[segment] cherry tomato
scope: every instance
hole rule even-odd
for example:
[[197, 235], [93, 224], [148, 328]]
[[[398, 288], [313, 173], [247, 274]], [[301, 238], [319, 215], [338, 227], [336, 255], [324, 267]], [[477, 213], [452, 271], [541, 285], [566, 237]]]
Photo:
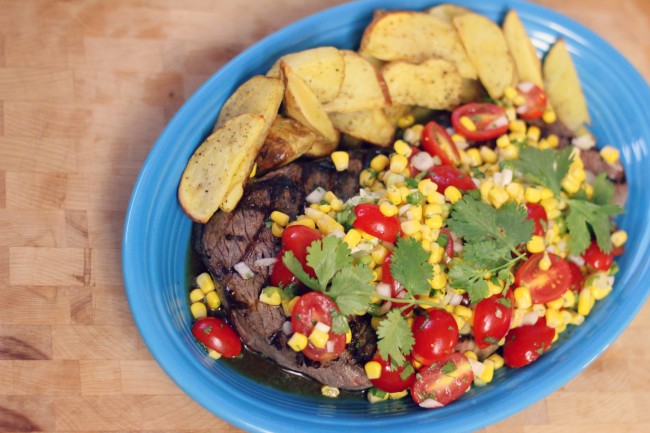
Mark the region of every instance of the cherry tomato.
[[[339, 311], [337, 304], [330, 298], [326, 295], [320, 292], [311, 291], [303, 295], [298, 299], [293, 307], [291, 321], [294, 332], [298, 332], [304, 335], [309, 336], [318, 322], [320, 322], [331, 327], [332, 323], [332, 311]], [[336, 334], [329, 330], [328, 344], [324, 347], [320, 349], [309, 342], [303, 353], [307, 358], [316, 361], [327, 361], [335, 359], [345, 350], [346, 342], [346, 336], [343, 334]]]
[[588, 265], [592, 267], [597, 270], [606, 271], [610, 268], [613, 262], [613, 253], [606, 253], [602, 252], [598, 246], [596, 241], [594, 240], [587, 249], [582, 255], [582, 257]]
[[584, 276], [580, 268], [575, 262], [567, 261], [570, 270], [571, 276], [571, 281], [570, 290], [578, 293], [583, 290]]
[[460, 154], [455, 144], [446, 130], [446, 129], [434, 121], [429, 121], [422, 130], [421, 141], [423, 149], [433, 156], [437, 156], [439, 158], [443, 165], [453, 166], [459, 163], [461, 159]]
[[497, 294], [484, 299], [477, 304], [474, 315], [474, 338], [477, 346], [482, 349], [498, 343], [509, 332], [512, 321], [514, 308], [514, 298], [512, 291], [508, 290], [507, 295]]
[[448, 355], [444, 358], [423, 369], [419, 370], [416, 379], [411, 388], [411, 395], [415, 403], [426, 408], [434, 408], [444, 406], [452, 402], [457, 399], [465, 393], [473, 382], [473, 373], [469, 361], [465, 355], [457, 352]]
[[384, 360], [378, 352], [373, 358], [372, 361], [378, 362], [381, 366], [381, 374], [379, 378], [370, 380], [374, 386], [386, 392], [400, 392], [408, 388], [412, 384], [415, 379], [415, 371], [411, 365], [407, 363], [407, 365], [398, 367], [391, 364], [389, 356], [388, 360]]
[[503, 349], [503, 357], [506, 366], [513, 368], [519, 368], [527, 365], [538, 359], [544, 352], [548, 350], [555, 335], [555, 330], [547, 326], [545, 318], [541, 318], [533, 325], [527, 325], [518, 327], [511, 330], [508, 334]]
[[[454, 241], [450, 231], [446, 228], [440, 228], [440, 232], [438, 238], [442, 242], [445, 236], [446, 238], [446, 245], [444, 246], [445, 252], [450, 260], [454, 257]], [[443, 238], [440, 238], [442, 234]]]
[[400, 222], [397, 215], [390, 217], [385, 216], [380, 210], [380, 205], [365, 203], [355, 206], [354, 211], [356, 218], [352, 225], [356, 228], [376, 237], [381, 240], [389, 242], [396, 242], [400, 229]]
[[522, 82], [517, 87], [517, 92], [525, 99], [525, 103], [517, 107], [516, 111], [519, 116], [524, 119], [534, 119], [542, 117], [547, 104], [547, 97], [544, 91], [536, 85], [530, 82]]
[[539, 268], [539, 262], [543, 257], [543, 253], [537, 253], [530, 256], [517, 270], [515, 274], [515, 286], [526, 286], [530, 291], [533, 303], [546, 303], [554, 300], [562, 296], [569, 288], [572, 282], [571, 271], [567, 262], [557, 255], [550, 253], [548, 255], [551, 262], [551, 266], [548, 270], [544, 271]]
[[[382, 282], [391, 286], [391, 297], [396, 298], [403, 298], [408, 295], [408, 291], [397, 281], [393, 277], [390, 267], [392, 262], [391, 260], [392, 252], [389, 252], [386, 256], [382, 265]], [[405, 307], [401, 313], [405, 315], [412, 311], [414, 307], [413, 305], [406, 307], [407, 304], [404, 303], [392, 302], [392, 308], [400, 308]]]
[[214, 317], [204, 317], [196, 321], [192, 327], [192, 333], [197, 340], [209, 348], [217, 352], [227, 358], [235, 357], [240, 355], [242, 347], [241, 340], [231, 327], [221, 319]]
[[[543, 236], [545, 232], [545, 227], [548, 220], [546, 212], [543, 206], [539, 204], [533, 203], [526, 203], [527, 213], [527, 219], [534, 221], [534, 234], [539, 236]], [[541, 221], [545, 221], [543, 225]]]
[[305, 226], [299, 225], [294, 225], [286, 228], [283, 233], [282, 238], [282, 247], [276, 256], [277, 261], [274, 265], [270, 277], [270, 283], [274, 286], [286, 286], [299, 281], [284, 264], [282, 258], [286, 251], [292, 251], [295, 256], [302, 265], [305, 271], [314, 279], [315, 273], [313, 269], [307, 265], [307, 248], [316, 240], [321, 239], [321, 235], [316, 231]]
[[459, 338], [459, 332], [457, 324], [455, 320], [451, 314], [444, 310], [435, 308], [431, 308], [422, 315], [415, 318], [412, 325], [413, 334], [415, 341], [411, 354], [415, 360], [424, 365], [430, 365], [444, 358], [452, 353], [458, 342]]
[[431, 168], [426, 178], [428, 178], [438, 185], [438, 190], [441, 194], [449, 186], [454, 186], [462, 191], [478, 189], [471, 178], [467, 175], [454, 167], [446, 165], [439, 165]]
[[[453, 127], [459, 134], [472, 141], [487, 141], [498, 137], [508, 131], [509, 127], [509, 123], [504, 109], [496, 104], [472, 102], [462, 105], [454, 110], [451, 118]], [[460, 119], [466, 117], [472, 120], [477, 129], [472, 131], [463, 126]]]

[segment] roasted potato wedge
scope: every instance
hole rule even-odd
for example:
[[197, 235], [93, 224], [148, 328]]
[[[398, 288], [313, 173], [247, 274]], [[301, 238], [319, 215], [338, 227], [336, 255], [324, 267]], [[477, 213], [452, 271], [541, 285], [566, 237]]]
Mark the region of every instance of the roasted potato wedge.
[[279, 110], [284, 94], [284, 85], [281, 79], [277, 78], [271, 78], [259, 75], [253, 77], [241, 85], [225, 102], [216, 121], [214, 129], [215, 131], [224, 125], [226, 121], [238, 115], [247, 113], [263, 115], [269, 127], [273, 122]]
[[426, 13], [406, 11], [396, 11], [377, 14], [365, 30], [361, 42], [360, 52], [364, 55], [369, 55], [378, 59], [388, 61], [407, 61], [417, 63], [433, 58], [439, 58], [447, 60], [455, 64], [463, 77], [468, 78], [476, 78], [476, 70], [468, 58], [462, 44], [453, 28], [443, 21]]
[[346, 50], [342, 50], [341, 53], [345, 62], [345, 76], [339, 93], [335, 99], [322, 105], [326, 112], [350, 112], [382, 108], [390, 105], [390, 97], [383, 78], [379, 71], [367, 60], [354, 51]]
[[407, 105], [415, 105], [432, 109], [454, 109], [461, 101], [460, 95], [462, 86], [462, 79], [456, 67], [450, 62], [440, 59], [431, 59], [419, 64], [415, 64], [404, 62], [392, 62], [386, 65], [382, 70], [383, 75], [389, 90], [392, 99], [395, 103]]
[[337, 48], [325, 46], [311, 49], [286, 55], [280, 58], [266, 74], [270, 77], [280, 78], [281, 74], [280, 64], [283, 62], [305, 81], [309, 87], [321, 103], [332, 101], [338, 94], [343, 83], [345, 71], [345, 62], [343, 56]]
[[519, 81], [526, 82], [531, 82], [543, 89], [544, 85], [542, 75], [542, 70], [541, 61], [533, 44], [515, 10], [510, 10], [503, 21], [503, 32], [510, 52], [514, 61]]
[[390, 106], [384, 108], [384, 112], [386, 116], [389, 121], [393, 126], [397, 126], [398, 122], [400, 119], [409, 115], [413, 112], [413, 106], [407, 105], [394, 103]]
[[559, 39], [550, 49], [544, 58], [543, 67], [543, 74], [547, 96], [549, 101], [556, 113], [558, 119], [565, 125], [574, 132], [578, 130], [585, 124], [591, 123], [586, 100], [581, 87], [579, 77], [565, 43], [564, 39]]
[[[266, 128], [266, 122], [263, 116], [259, 114], [243, 114], [234, 117], [224, 123], [224, 125], [207, 138], [197, 149], [189, 160], [179, 183], [178, 192], [178, 199], [183, 210], [192, 220], [201, 223], [206, 223], [223, 203], [232, 190], [232, 183], [239, 170], [248, 165], [252, 166], [264, 141], [264, 132]], [[250, 170], [244, 175], [249, 176]], [[240, 185], [242, 192], [244, 185]]]
[[[304, 154], [306, 157], [317, 158], [323, 157], [329, 155], [338, 148], [340, 140], [334, 142], [326, 140], [323, 136], [317, 135], [316, 139], [309, 150]], [[336, 132], [339, 133], [339, 131]]]
[[256, 160], [258, 173], [262, 174], [274, 168], [285, 165], [293, 161], [308, 151], [317, 140], [318, 135], [310, 129], [295, 120], [282, 116], [278, 116], [275, 120], [271, 127], [264, 143]]
[[462, 15], [473, 12], [463, 7], [456, 5], [447, 3], [434, 6], [427, 11], [429, 14], [447, 23], [453, 27], [453, 18], [457, 16]]
[[349, 112], [342, 112], [330, 113], [330, 118], [337, 129], [343, 133], [358, 139], [383, 147], [387, 147], [392, 144], [395, 131], [395, 127], [391, 123], [383, 110], [379, 109], [374, 109], [365, 111]]
[[501, 28], [487, 17], [472, 13], [467, 13], [453, 18], [453, 23], [457, 30], [469, 58], [475, 66], [480, 80], [490, 96], [495, 99], [501, 98], [506, 87], [515, 85], [517, 81], [515, 66], [511, 56]]
[[339, 139], [339, 132], [333, 127], [332, 123], [319, 100], [311, 89], [301, 77], [289, 66], [282, 62], [281, 67], [282, 75], [284, 78], [286, 91], [284, 99], [286, 114], [290, 117], [324, 137], [326, 141], [333, 143], [338, 143]]

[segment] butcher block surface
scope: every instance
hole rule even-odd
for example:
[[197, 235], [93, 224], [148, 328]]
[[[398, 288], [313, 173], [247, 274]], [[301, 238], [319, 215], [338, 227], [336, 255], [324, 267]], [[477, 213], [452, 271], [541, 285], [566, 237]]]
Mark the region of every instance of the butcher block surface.
[[[103, 431], [236, 432], [241, 431], [200, 407], [166, 376], [148, 351], [135, 326], [126, 299], [121, 270], [121, 238], [126, 208], [137, 173], [158, 135], [179, 107], [207, 78], [243, 49], [289, 23], [342, 1], [309, 0], [202, 1], [146, 0], [113, 1], [85, 0], [0, 0], [0, 432], [94, 432]], [[641, 433], [650, 431], [650, 304], [646, 304], [622, 336], [580, 375], [539, 403], [480, 432], [519, 433]], [[621, 52], [650, 81], [650, 0], [537, 0], [541, 3], [591, 28]]]

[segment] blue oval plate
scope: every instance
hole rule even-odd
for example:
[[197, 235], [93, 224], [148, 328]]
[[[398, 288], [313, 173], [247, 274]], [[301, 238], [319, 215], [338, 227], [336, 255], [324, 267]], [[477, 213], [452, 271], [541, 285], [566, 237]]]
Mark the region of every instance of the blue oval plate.
[[437, 410], [421, 410], [409, 401], [393, 401], [372, 405], [363, 400], [327, 400], [306, 398], [282, 392], [260, 384], [231, 370], [223, 363], [211, 361], [198, 347], [190, 333], [191, 319], [187, 305], [186, 273], [191, 224], [179, 207], [176, 196], [177, 184], [187, 160], [211, 130], [223, 101], [243, 82], [254, 74], [262, 74], [283, 54], [317, 46], [332, 45], [341, 48], [357, 48], [364, 28], [370, 21], [374, 9], [423, 9], [436, 4], [435, 0], [384, 0], [355, 2], [331, 9], [299, 21], [266, 38], [242, 53], [210, 78], [183, 106], [162, 133], [144, 164], [133, 192], [126, 219], [123, 243], [123, 270], [129, 302], [137, 325], [151, 352], [166, 372], [187, 394], [216, 415], [241, 428], [257, 432], [286, 431], [288, 426], [300, 426], [300, 431], [357, 431], [380, 428], [384, 431], [470, 431], [493, 423], [517, 412], [545, 397], [574, 377], [604, 351], [628, 325], [648, 295], [650, 244], [650, 190], [643, 179], [650, 170], [649, 142], [650, 138], [650, 89], [638, 72], [613, 48], [588, 29], [550, 10], [518, 0], [468, 0], [457, 2], [500, 22], [508, 8], [515, 8], [539, 51], [543, 53], [560, 36], [566, 40], [580, 76], [593, 121], [593, 131], [600, 145], [611, 144], [620, 149], [630, 188], [627, 210], [617, 223], [629, 233], [628, 252], [619, 261], [621, 269], [612, 295], [599, 303], [583, 325], [566, 332], [552, 350], [531, 366], [517, 371], [502, 369], [491, 384], [482, 388], [475, 388], [453, 404]]

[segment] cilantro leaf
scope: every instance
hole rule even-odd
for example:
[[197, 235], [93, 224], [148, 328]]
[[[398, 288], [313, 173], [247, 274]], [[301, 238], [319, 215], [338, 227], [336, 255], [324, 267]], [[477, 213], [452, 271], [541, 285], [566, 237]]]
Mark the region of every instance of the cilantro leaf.
[[510, 256], [510, 250], [505, 246], [500, 246], [495, 240], [486, 240], [470, 243], [464, 246], [463, 251], [463, 257], [465, 261], [472, 262], [482, 262], [487, 269], [498, 267], [504, 264]]
[[413, 295], [421, 295], [428, 294], [431, 288], [428, 280], [433, 279], [433, 267], [428, 261], [429, 256], [423, 248], [421, 243], [412, 238], [398, 238], [396, 247], [391, 257], [391, 263], [390, 268], [392, 276]]
[[372, 296], [376, 291], [375, 287], [371, 282], [373, 279], [373, 274], [369, 267], [365, 266], [346, 266], [336, 273], [327, 294], [334, 299], [343, 315], [347, 315], [361, 313], [365, 313], [369, 306], [369, 302]]
[[449, 273], [450, 283], [452, 287], [466, 290], [468, 294], [471, 303], [475, 303], [489, 296], [489, 288], [486, 280], [482, 277], [486, 270], [478, 268], [465, 261], [458, 261], [453, 263]]
[[321, 291], [320, 285], [317, 279], [312, 278], [305, 272], [301, 263], [295, 256], [292, 251], [287, 251], [282, 255], [282, 260], [286, 267], [303, 283], [308, 287], [314, 290]]
[[600, 173], [594, 180], [593, 185], [593, 194], [591, 198], [592, 202], [598, 205], [604, 205], [611, 204], [614, 198], [615, 194], [615, 187], [613, 183], [608, 179], [605, 173]]
[[387, 314], [385, 319], [381, 321], [377, 330], [378, 339], [378, 348], [383, 359], [386, 360], [390, 357], [391, 361], [399, 365], [404, 365], [406, 361], [405, 356], [409, 354], [415, 342], [412, 332], [405, 318], [398, 309], [393, 309]]
[[543, 150], [532, 147], [525, 146], [520, 149], [519, 159], [510, 161], [509, 164], [530, 180], [548, 188], [558, 197], [560, 197], [561, 191], [561, 182], [568, 172], [572, 160], [571, 155], [572, 151], [572, 147], [567, 147], [559, 151], [548, 149]]
[[589, 228], [592, 230], [599, 248], [605, 253], [609, 253], [612, 249], [610, 237], [611, 217], [622, 212], [620, 206], [613, 204], [600, 205], [586, 201], [574, 199], [568, 200], [569, 208], [569, 212], [566, 218], [567, 229], [570, 235], [569, 248], [572, 254], [577, 256], [583, 254], [591, 242], [591, 235]]
[[456, 371], [457, 369], [456, 365], [453, 362], [449, 361], [447, 363], [442, 366], [441, 371], [446, 375], [448, 375]]
[[496, 211], [496, 223], [500, 230], [508, 237], [511, 244], [517, 245], [529, 241], [534, 230], [534, 222], [527, 218], [527, 212], [525, 207], [521, 206], [514, 202], [508, 200], [501, 208]]
[[332, 308], [331, 314], [332, 318], [332, 322], [331, 331], [336, 334], [346, 334], [350, 330], [348, 322], [345, 316], [338, 311]]
[[337, 272], [347, 265], [351, 263], [350, 256], [351, 252], [347, 244], [334, 236], [328, 236], [321, 240], [314, 241], [307, 249], [307, 263], [313, 268], [319, 283], [321, 291], [325, 291], [327, 286]]

